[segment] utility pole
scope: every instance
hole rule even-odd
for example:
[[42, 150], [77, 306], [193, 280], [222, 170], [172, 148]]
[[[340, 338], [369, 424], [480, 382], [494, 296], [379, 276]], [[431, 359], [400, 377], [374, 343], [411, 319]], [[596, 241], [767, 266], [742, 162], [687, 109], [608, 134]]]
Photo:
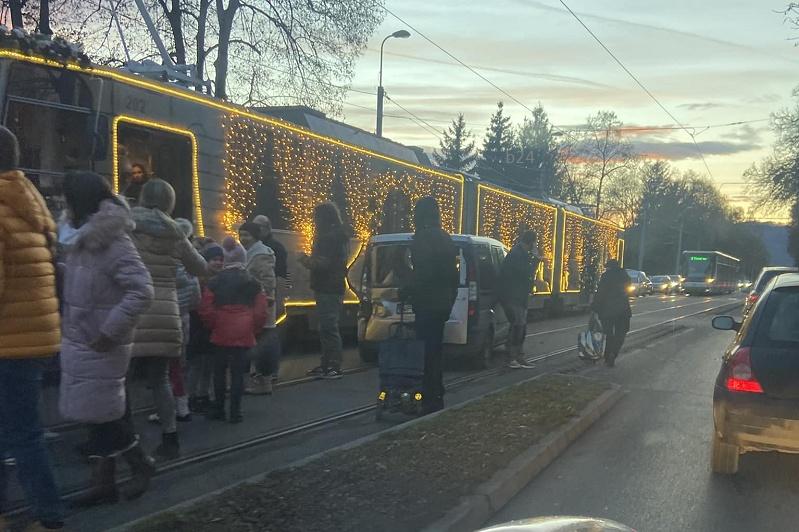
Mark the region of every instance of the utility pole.
[[646, 238], [646, 231], [648, 223], [648, 213], [649, 207], [647, 202], [644, 203], [643, 217], [641, 225], [640, 239], [639, 243], [638, 258], [638, 263], [637, 268], [640, 272], [643, 268], [643, 264], [645, 252]]
[[685, 219], [681, 218], [679, 229], [675, 263], [674, 273], [679, 274], [680, 263], [683, 233], [684, 227], [684, 220]]
[[380, 49], [379, 83], [377, 90], [377, 105], [376, 128], [376, 134], [378, 137], [382, 137], [383, 110], [385, 92], [383, 86], [382, 80], [383, 68], [383, 51], [386, 41], [392, 38], [396, 38], [405, 39], [410, 37], [410, 33], [405, 30], [398, 30], [384, 38], [381, 44]]

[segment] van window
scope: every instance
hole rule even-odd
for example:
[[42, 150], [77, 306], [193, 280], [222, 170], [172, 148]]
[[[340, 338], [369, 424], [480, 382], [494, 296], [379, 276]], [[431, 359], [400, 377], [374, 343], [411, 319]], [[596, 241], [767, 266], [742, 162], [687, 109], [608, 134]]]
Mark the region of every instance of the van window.
[[[411, 259], [410, 243], [396, 243], [392, 244], [384, 244], [375, 246], [371, 255], [371, 263], [368, 269], [372, 288], [399, 288], [410, 283], [413, 270]], [[459, 245], [458, 250], [459, 254], [458, 261], [459, 282], [462, 287], [467, 285], [467, 275], [466, 258], [463, 250]]]
[[478, 270], [478, 277], [481, 290], [494, 290], [498, 271], [493, 260], [490, 247], [486, 245], [475, 245], [474, 251], [477, 262]]

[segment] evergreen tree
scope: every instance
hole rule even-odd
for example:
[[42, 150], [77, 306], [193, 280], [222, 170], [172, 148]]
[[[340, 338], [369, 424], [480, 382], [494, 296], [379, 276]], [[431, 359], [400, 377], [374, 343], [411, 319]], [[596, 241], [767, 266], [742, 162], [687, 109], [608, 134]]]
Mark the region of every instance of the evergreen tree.
[[438, 165], [457, 171], [464, 172], [470, 171], [474, 166], [477, 156], [475, 150], [475, 144], [472, 138], [472, 133], [466, 129], [466, 124], [462, 112], [452, 123], [452, 124], [444, 133], [444, 137], [440, 142], [440, 151], [434, 151], [433, 155], [435, 160]]
[[510, 117], [504, 114], [504, 105], [500, 100], [496, 112], [492, 115], [490, 124], [487, 130], [483, 145], [477, 165], [478, 174], [483, 178], [504, 184], [508, 184], [507, 170], [512, 166], [514, 157], [514, 137]]
[[538, 105], [533, 111], [532, 118], [526, 117], [516, 136], [514, 161], [517, 168], [514, 173], [517, 177], [517, 186], [524, 192], [549, 196], [560, 192], [561, 188], [562, 172], [561, 152], [548, 117], [542, 106]]

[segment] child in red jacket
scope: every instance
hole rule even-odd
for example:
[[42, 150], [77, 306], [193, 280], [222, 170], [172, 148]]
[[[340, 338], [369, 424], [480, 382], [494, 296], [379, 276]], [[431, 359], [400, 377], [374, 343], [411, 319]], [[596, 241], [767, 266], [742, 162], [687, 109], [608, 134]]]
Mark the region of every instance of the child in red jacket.
[[244, 375], [249, 369], [248, 351], [256, 344], [256, 334], [262, 330], [267, 320], [267, 299], [259, 284], [244, 268], [245, 253], [242, 247], [236, 243], [237, 248], [225, 252], [225, 268], [210, 281], [204, 290], [199, 311], [200, 317], [211, 332], [210, 340], [216, 349], [213, 366], [214, 404], [208, 415], [210, 419], [225, 420], [226, 375], [229, 366], [231, 375], [229, 422], [234, 423], [242, 422], [241, 401], [243, 391]]

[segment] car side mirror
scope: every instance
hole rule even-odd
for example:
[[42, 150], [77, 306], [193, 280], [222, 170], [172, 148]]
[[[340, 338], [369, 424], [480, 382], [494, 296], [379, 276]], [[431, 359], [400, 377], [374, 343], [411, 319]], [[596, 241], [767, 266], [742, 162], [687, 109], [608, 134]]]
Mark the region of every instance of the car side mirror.
[[734, 317], [728, 316], [717, 316], [713, 318], [712, 323], [713, 328], [720, 330], [728, 330], [739, 331], [741, 324], [735, 321]]

